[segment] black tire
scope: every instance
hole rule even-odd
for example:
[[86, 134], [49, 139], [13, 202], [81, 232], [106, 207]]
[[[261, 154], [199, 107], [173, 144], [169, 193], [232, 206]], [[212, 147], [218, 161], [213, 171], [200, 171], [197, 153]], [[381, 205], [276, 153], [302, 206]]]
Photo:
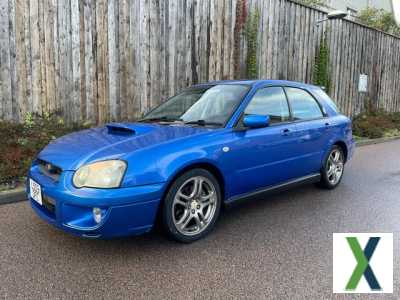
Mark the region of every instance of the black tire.
[[[207, 235], [214, 228], [220, 213], [222, 200], [220, 187], [218, 182], [214, 176], [207, 170], [197, 168], [199, 169], [193, 169], [181, 175], [172, 183], [164, 199], [162, 210], [162, 225], [169, 237], [179, 242], [186, 243], [190, 243], [200, 239]], [[211, 184], [213, 186], [215, 194], [211, 193], [213, 199], [210, 208], [204, 207], [207, 213], [203, 214], [204, 225], [197, 223], [199, 216], [196, 209], [196, 218], [192, 215], [191, 215], [196, 207], [192, 210], [192, 204], [196, 205], [197, 201], [201, 203], [201, 193], [198, 199], [195, 197], [189, 200], [185, 199], [184, 201], [187, 201], [187, 207], [182, 205], [180, 208], [180, 205], [175, 198], [178, 192], [186, 188], [190, 189], [191, 180], [193, 180], [193, 193], [195, 188], [196, 181], [202, 178], [207, 180], [198, 185], [200, 186], [205, 185], [199, 190], [206, 189], [211, 189]], [[189, 213], [188, 218], [192, 218], [188, 225], [188, 228], [195, 228], [197, 227], [200, 231], [201, 226], [205, 227], [198, 233], [196, 234], [194, 229], [193, 232], [185, 234], [183, 228], [178, 229], [176, 224], [178, 211], [182, 210], [181, 218]], [[207, 223], [204, 217], [208, 213], [208, 209], [211, 209], [209, 216], [210, 218]], [[199, 215], [203, 207], [197, 211], [199, 211]], [[193, 221], [195, 224], [191, 225]], [[214, 213], [211, 215], [211, 211]]]
[[[343, 177], [344, 171], [345, 161], [345, 157], [343, 149], [340, 146], [334, 145], [328, 154], [324, 161], [321, 171], [321, 180], [318, 185], [318, 186], [322, 188], [331, 190], [334, 189], [339, 186]], [[332, 165], [333, 164], [329, 161], [333, 153], [340, 153], [341, 165], [342, 163], [342, 169], [340, 177], [336, 178], [336, 180], [332, 180], [334, 175], [330, 175], [330, 169]]]

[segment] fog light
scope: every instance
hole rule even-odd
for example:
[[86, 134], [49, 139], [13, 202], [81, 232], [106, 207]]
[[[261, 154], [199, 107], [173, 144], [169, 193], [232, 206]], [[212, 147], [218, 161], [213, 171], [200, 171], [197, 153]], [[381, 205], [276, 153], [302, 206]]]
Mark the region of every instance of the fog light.
[[97, 207], [93, 208], [93, 217], [96, 223], [99, 224], [101, 222], [102, 218], [102, 210], [99, 208], [95, 208]]

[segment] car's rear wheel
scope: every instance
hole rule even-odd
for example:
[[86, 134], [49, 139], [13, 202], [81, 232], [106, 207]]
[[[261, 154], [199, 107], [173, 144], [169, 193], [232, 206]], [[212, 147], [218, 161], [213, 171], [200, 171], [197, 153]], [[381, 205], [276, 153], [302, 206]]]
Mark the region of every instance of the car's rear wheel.
[[206, 170], [202, 169], [194, 169], [185, 173], [176, 179], [172, 184], [167, 193], [163, 207], [162, 215], [163, 225], [169, 236], [178, 241], [188, 243], [192, 242], [201, 238], [208, 234], [213, 228], [219, 216], [221, 205], [221, 194], [218, 182], [214, 176]]
[[326, 159], [323, 166], [321, 173], [321, 180], [320, 185], [324, 188], [329, 189], [333, 189], [337, 187], [340, 183], [342, 179], [344, 171], [345, 162], [345, 158], [344, 153], [341, 147], [335, 145], [331, 150]]

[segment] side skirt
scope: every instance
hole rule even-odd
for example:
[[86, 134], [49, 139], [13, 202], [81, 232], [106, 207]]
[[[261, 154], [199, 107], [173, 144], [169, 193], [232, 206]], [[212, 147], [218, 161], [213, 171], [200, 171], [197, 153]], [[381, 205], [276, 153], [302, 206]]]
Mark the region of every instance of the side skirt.
[[261, 196], [265, 196], [291, 189], [303, 185], [308, 184], [315, 183], [319, 182], [321, 178], [321, 174], [319, 173], [317, 174], [313, 174], [292, 180], [276, 185], [260, 189], [247, 193], [234, 196], [226, 200], [225, 203], [228, 206], [232, 206], [257, 197]]

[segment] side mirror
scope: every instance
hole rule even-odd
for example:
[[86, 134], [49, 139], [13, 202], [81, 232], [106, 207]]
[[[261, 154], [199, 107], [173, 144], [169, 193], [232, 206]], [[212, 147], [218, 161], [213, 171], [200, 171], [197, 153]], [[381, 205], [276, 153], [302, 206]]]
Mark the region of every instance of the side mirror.
[[270, 117], [266, 115], [248, 115], [244, 117], [243, 122], [243, 123], [245, 127], [254, 128], [259, 128], [268, 127], [270, 124]]

